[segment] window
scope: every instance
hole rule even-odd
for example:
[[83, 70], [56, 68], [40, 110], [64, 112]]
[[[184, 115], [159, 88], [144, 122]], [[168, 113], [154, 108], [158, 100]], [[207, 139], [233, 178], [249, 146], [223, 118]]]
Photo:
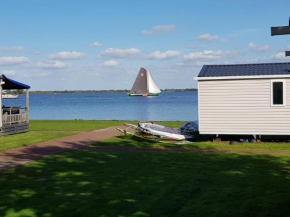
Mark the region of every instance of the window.
[[271, 83], [271, 105], [274, 106], [285, 106], [286, 104], [285, 99], [285, 81], [283, 80], [272, 80]]

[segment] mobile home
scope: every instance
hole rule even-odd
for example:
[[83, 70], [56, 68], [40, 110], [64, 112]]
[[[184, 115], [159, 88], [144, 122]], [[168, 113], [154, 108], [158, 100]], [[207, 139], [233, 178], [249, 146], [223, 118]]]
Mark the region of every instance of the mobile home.
[[198, 94], [199, 128], [200, 134], [218, 135], [253, 135], [253, 137], [267, 135], [275, 136], [277, 135], [290, 136], [290, 63], [266, 63], [264, 64], [250, 64], [228, 65], [204, 65], [196, 79], [198, 83]]

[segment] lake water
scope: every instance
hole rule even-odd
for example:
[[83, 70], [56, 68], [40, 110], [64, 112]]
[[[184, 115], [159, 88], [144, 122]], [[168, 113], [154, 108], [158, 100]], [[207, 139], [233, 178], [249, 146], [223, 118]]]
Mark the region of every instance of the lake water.
[[[173, 121], [177, 120], [184, 121], [193, 121], [198, 119], [197, 92], [167, 92], [162, 94], [158, 97], [129, 97], [124, 93], [113, 93], [91, 94], [60, 94], [38, 95], [30, 95], [30, 119], [69, 120], [73, 119], [94, 120], [126, 120], [159, 121]], [[6, 106], [25, 106], [25, 95], [21, 95], [18, 99], [3, 99], [3, 104]]]

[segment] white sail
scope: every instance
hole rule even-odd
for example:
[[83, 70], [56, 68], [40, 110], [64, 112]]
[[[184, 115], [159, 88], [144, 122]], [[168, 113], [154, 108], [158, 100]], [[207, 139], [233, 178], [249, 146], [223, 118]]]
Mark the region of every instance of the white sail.
[[148, 70], [146, 70], [147, 78], [147, 88], [149, 93], [157, 94], [161, 93], [160, 89], [159, 89], [154, 80], [152, 76]]

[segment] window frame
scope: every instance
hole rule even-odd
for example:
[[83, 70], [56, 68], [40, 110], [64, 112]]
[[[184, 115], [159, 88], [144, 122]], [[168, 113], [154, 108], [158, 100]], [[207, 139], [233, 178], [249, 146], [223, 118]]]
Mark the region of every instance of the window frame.
[[[271, 105], [273, 107], [285, 107], [286, 105], [286, 80], [282, 79], [273, 79], [275, 80], [271, 80]], [[283, 84], [283, 104], [273, 104], [273, 83], [275, 83], [276, 82], [282, 82]]]

